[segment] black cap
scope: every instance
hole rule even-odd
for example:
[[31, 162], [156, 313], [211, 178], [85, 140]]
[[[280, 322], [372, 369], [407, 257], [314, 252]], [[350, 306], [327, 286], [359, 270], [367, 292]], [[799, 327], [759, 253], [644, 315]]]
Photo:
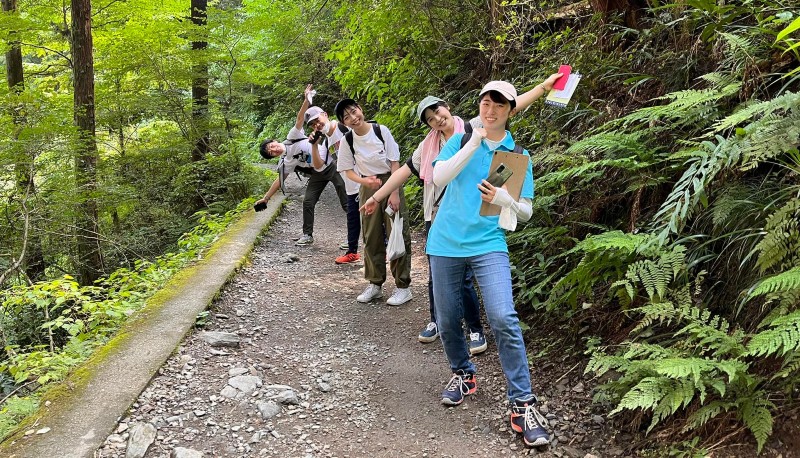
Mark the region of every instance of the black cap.
[[334, 110], [339, 121], [343, 121], [343, 117], [344, 111], [347, 107], [352, 106], [358, 106], [357, 102], [353, 99], [349, 98], [346, 98], [339, 101], [336, 105]]

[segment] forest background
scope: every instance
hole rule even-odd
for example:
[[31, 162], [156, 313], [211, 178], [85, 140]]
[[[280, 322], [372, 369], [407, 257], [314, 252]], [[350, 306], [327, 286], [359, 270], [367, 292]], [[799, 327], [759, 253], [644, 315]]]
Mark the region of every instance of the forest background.
[[[260, 140], [283, 137], [293, 123], [305, 83], [315, 84], [315, 103], [328, 110], [345, 94], [360, 100], [367, 116], [390, 126], [406, 157], [425, 134], [413, 111], [424, 95], [438, 94], [465, 118], [476, 115], [476, 91], [489, 79], [507, 79], [521, 91], [532, 88], [565, 62], [584, 75], [573, 102], [564, 110], [537, 104], [512, 122], [515, 138], [532, 152], [537, 187], [533, 219], [509, 236], [518, 309], [528, 330], [555, 329], [553, 347], [590, 358], [585, 370], [605, 382], [594, 398], [634, 430], [666, 432], [662, 450], [678, 455], [701, 454], [732, 440], [754, 440], [760, 450], [778, 422], [796, 418], [800, 361], [800, 10], [795, 1], [631, 0], [549, 1], [408, 0], [267, 2], [248, 0], [143, 0], [65, 1], [2, 0], [0, 43], [8, 85], [0, 85], [0, 332], [1, 439], [36, 407], [42, 388], [57, 381], [107, 339], [169, 276], [194, 259], [275, 177], [254, 165]], [[408, 183], [406, 191], [419, 217], [419, 183]]]

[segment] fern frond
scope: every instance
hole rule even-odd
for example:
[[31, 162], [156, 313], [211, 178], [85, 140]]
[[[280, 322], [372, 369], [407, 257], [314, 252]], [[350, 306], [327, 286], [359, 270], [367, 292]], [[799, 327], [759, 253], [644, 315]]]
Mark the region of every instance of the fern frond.
[[695, 397], [695, 385], [687, 380], [674, 380], [663, 390], [663, 395], [661, 399], [653, 410], [653, 418], [647, 430], [648, 433], [659, 423], [664, 419], [682, 408], [686, 408]]
[[650, 303], [644, 306], [631, 310], [634, 312], [638, 312], [644, 315], [640, 320], [636, 327], [631, 331], [631, 335], [637, 333], [644, 329], [649, 327], [656, 323], [661, 324], [667, 323], [668, 324], [681, 315], [671, 302], [658, 302], [656, 303]]
[[748, 294], [749, 299], [765, 294], [779, 292], [790, 292], [800, 290], [800, 265], [787, 271], [764, 279]]
[[751, 356], [766, 356], [776, 354], [786, 355], [787, 353], [800, 350], [800, 310], [794, 312], [776, 319], [770, 324], [771, 329], [759, 332], [753, 336], [747, 346], [747, 354]]
[[745, 122], [752, 122], [757, 118], [767, 116], [779, 111], [786, 111], [794, 107], [800, 106], [800, 94], [796, 93], [789, 92], [770, 100], [751, 104], [722, 119], [714, 124], [714, 131], [718, 132], [735, 127]]
[[800, 104], [786, 115], [775, 113], [770, 114], [744, 128], [744, 132], [739, 142], [743, 158], [742, 170], [750, 170], [756, 167], [761, 163], [769, 161], [788, 151], [795, 150], [800, 142]]
[[[738, 93], [742, 83], [728, 79], [723, 84], [715, 85], [708, 89], [697, 90], [693, 89], [675, 92], [653, 99], [657, 101], [671, 101], [667, 104], [643, 108], [635, 111], [626, 116], [610, 122], [603, 126], [603, 129], [610, 130], [619, 126], [626, 127], [633, 124], [669, 123], [676, 127], [681, 126], [691, 126], [695, 128], [706, 124], [715, 118], [717, 113], [717, 104], [720, 100]], [[705, 79], [712, 80], [713, 76]]]
[[593, 158], [599, 158], [604, 157], [613, 153], [623, 153], [621, 154], [614, 154], [615, 158], [622, 156], [634, 156], [639, 157], [649, 155], [649, 149], [643, 144], [642, 139], [644, 132], [640, 131], [630, 133], [626, 133], [615, 131], [610, 132], [604, 132], [589, 136], [575, 143], [568, 148], [566, 153], [576, 155], [587, 154]]
[[683, 429], [684, 432], [694, 430], [703, 426], [710, 420], [722, 413], [730, 410], [735, 405], [732, 403], [719, 400], [715, 400], [701, 407], [689, 417]]
[[661, 377], [647, 377], [642, 379], [624, 395], [615, 409], [610, 412], [611, 416], [626, 409], [630, 410], [641, 409], [653, 409], [663, 397], [666, 391], [669, 390], [671, 385], [675, 381]]
[[772, 375], [771, 380], [785, 379], [791, 377], [797, 378], [800, 374], [800, 352], [793, 352], [786, 356], [785, 356], [780, 370], [776, 372]]
[[[767, 439], [772, 432], [773, 424], [773, 418], [769, 410], [776, 408], [774, 404], [761, 396], [756, 398], [747, 398], [740, 401], [739, 412], [742, 421], [754, 435], [757, 441], [758, 451], [761, 451]], [[765, 393], [759, 392], [755, 395], [762, 395]]]
[[790, 200], [768, 217], [764, 230], [766, 234], [756, 247], [759, 255], [757, 262], [762, 273], [771, 268], [780, 266], [789, 267], [796, 264], [800, 256], [800, 198], [795, 198]]
[[715, 363], [709, 360], [698, 358], [664, 358], [653, 362], [653, 368], [659, 374], [672, 379], [681, 379], [691, 376], [694, 383], [698, 384], [704, 372], [709, 372], [716, 368]]

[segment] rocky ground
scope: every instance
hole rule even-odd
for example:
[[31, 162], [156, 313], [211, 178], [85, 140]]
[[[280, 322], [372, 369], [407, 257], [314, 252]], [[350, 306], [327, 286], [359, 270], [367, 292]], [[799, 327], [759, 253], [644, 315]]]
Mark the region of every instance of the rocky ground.
[[540, 397], [540, 409], [549, 419], [553, 445], [542, 450], [527, 449], [509, 426], [504, 381], [491, 334], [488, 351], [477, 357], [479, 391], [455, 409], [440, 406], [440, 393], [450, 376], [440, 342], [420, 345], [416, 336], [429, 319], [426, 289], [427, 269], [421, 234], [413, 234], [413, 301], [398, 307], [384, 305], [394, 286], [390, 278], [384, 288], [384, 299], [366, 305], [354, 301], [364, 286], [363, 265], [335, 265], [333, 261], [346, 234], [345, 216], [329, 186], [317, 208], [315, 243], [308, 247], [293, 247], [293, 239], [301, 234], [301, 196], [294, 196], [252, 255], [252, 260], [222, 291], [219, 298], [160, 371], [95, 456], [102, 457], [452, 457], [463, 456], [502, 457], [533, 456], [582, 458], [627, 456], [632, 436], [617, 433], [601, 414], [592, 411], [590, 382], [582, 379], [582, 365], [555, 357], [539, 360], [536, 340], [528, 349], [532, 356], [534, 389]]

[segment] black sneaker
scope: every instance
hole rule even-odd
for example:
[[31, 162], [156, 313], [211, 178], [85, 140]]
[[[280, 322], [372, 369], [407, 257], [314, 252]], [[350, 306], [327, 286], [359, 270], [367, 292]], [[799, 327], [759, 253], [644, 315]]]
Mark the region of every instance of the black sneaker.
[[548, 445], [550, 441], [549, 435], [543, 426], [548, 423], [544, 416], [536, 410], [535, 405], [537, 401], [536, 397], [532, 396], [530, 400], [524, 400], [518, 399], [513, 402], [511, 410], [511, 427], [515, 432], [523, 434], [524, 443], [528, 446], [533, 447]]
[[457, 371], [453, 376], [448, 383], [442, 393], [442, 404], [449, 406], [456, 406], [462, 403], [464, 399], [464, 396], [475, 393], [477, 386], [477, 379], [475, 373], [466, 373], [462, 371]]

